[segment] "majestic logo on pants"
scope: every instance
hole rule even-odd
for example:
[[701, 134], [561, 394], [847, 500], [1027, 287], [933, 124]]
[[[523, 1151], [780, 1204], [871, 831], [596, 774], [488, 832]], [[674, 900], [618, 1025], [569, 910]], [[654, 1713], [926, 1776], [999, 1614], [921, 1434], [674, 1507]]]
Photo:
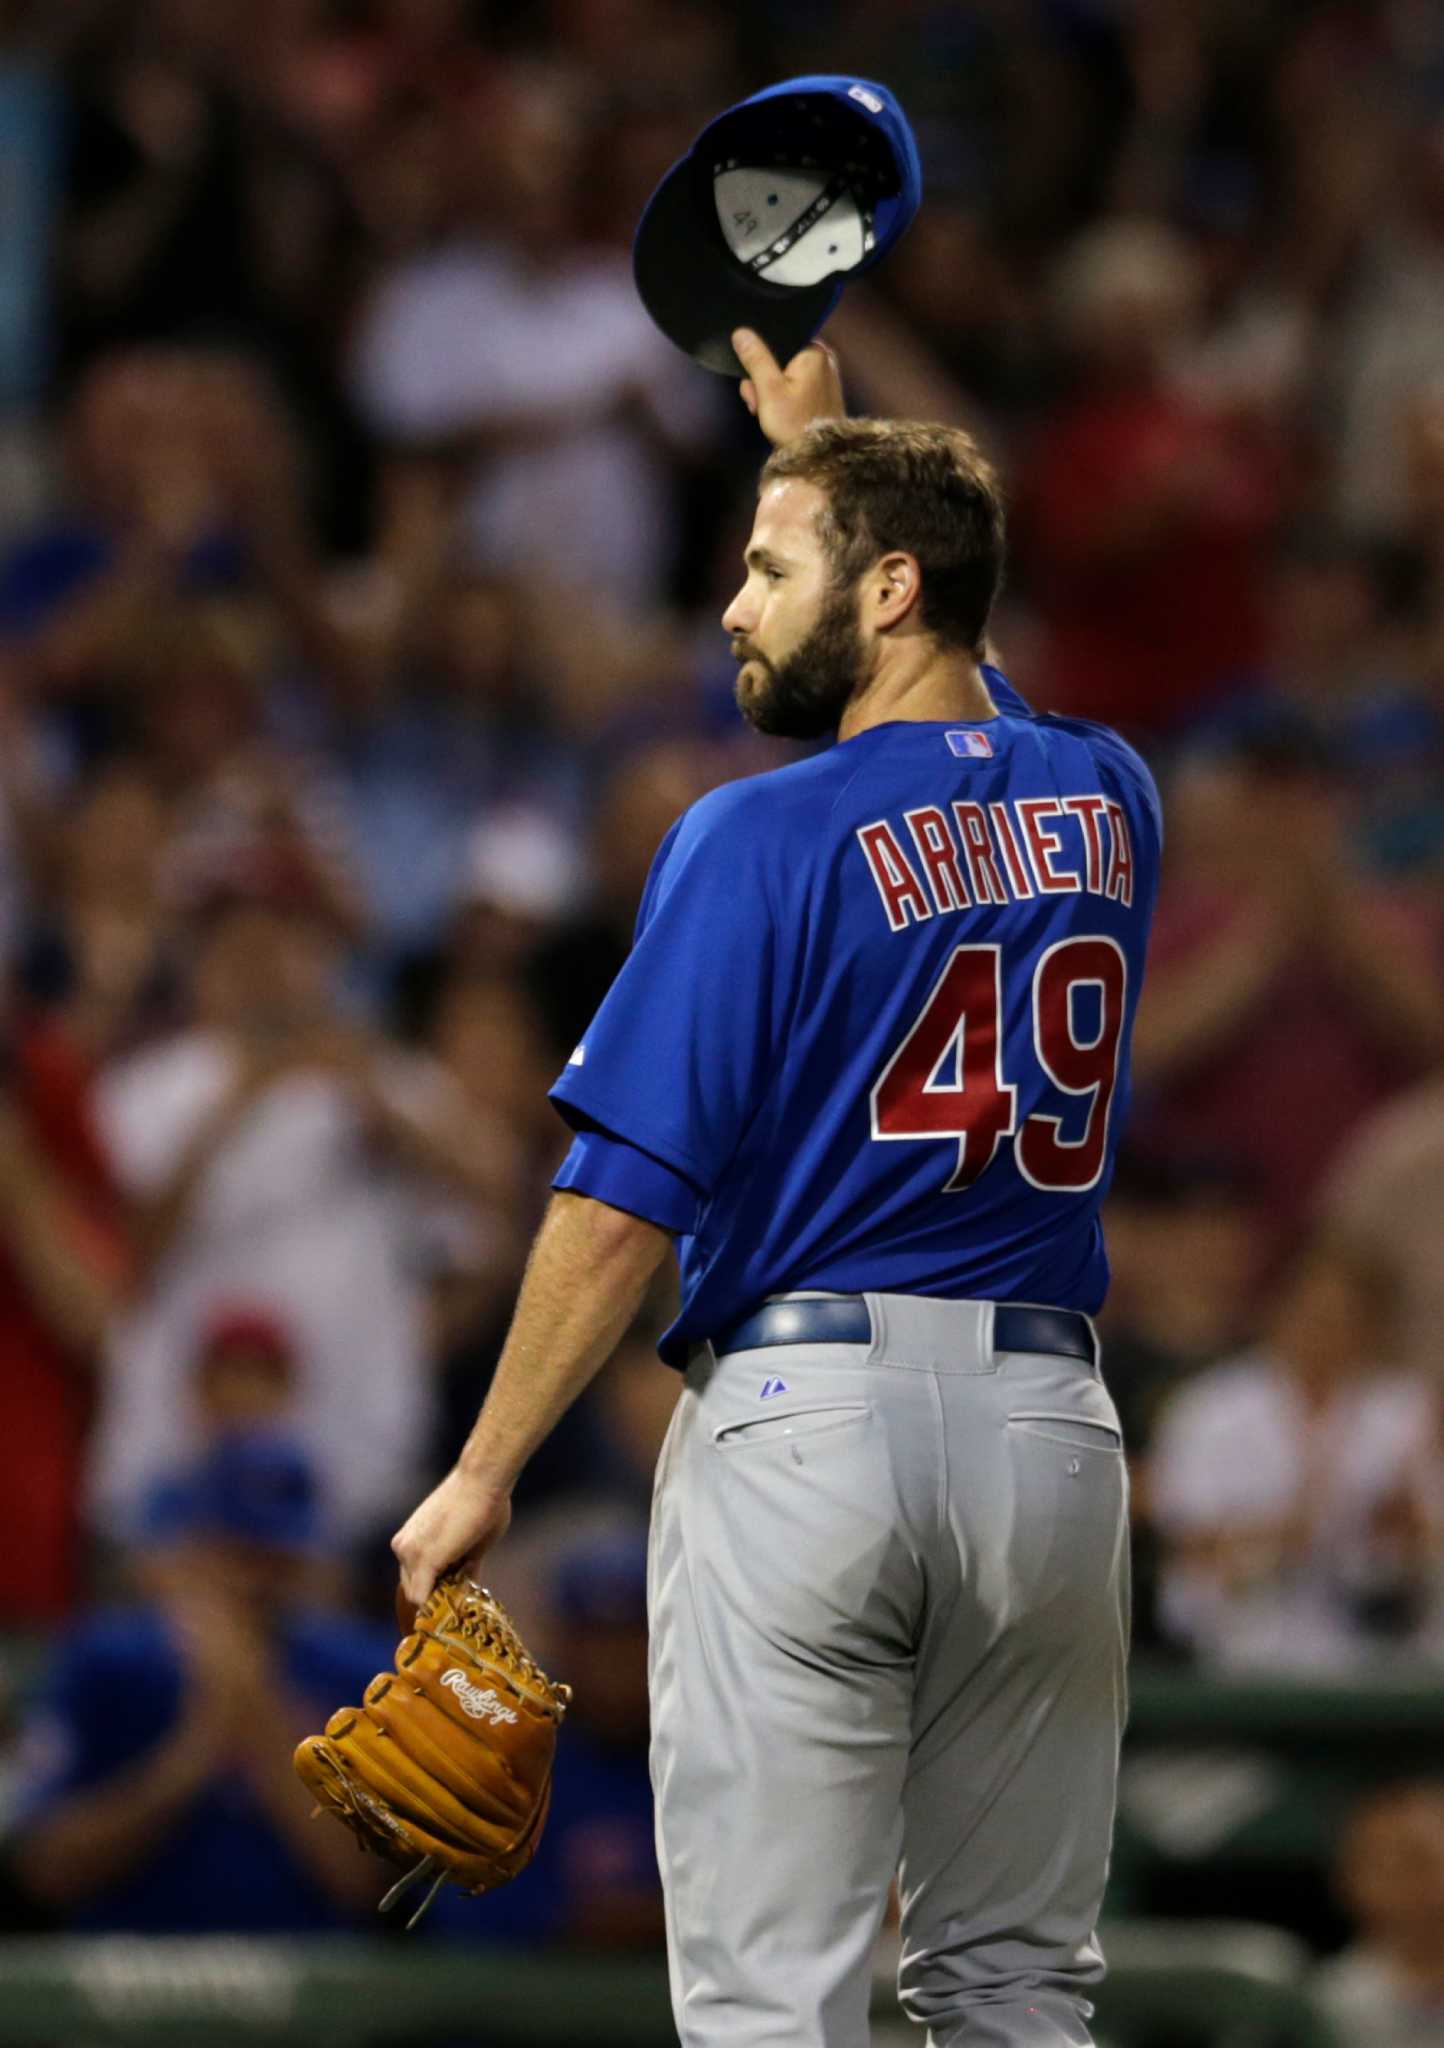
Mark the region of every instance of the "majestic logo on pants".
[[471, 1717], [485, 1719], [492, 1723], [514, 1723], [519, 1719], [516, 1711], [503, 1703], [494, 1688], [483, 1689], [470, 1682], [461, 1667], [451, 1667], [441, 1677], [440, 1684], [454, 1693], [464, 1711]]

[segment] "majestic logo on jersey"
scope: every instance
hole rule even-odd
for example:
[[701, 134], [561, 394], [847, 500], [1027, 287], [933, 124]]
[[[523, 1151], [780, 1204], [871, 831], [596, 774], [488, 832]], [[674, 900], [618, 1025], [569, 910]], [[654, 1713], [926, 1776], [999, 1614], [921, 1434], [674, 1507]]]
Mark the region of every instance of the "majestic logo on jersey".
[[759, 1399], [765, 1400], [787, 1392], [788, 1388], [787, 1382], [776, 1376], [766, 1379], [759, 1395]]
[[461, 1667], [451, 1667], [441, 1676], [440, 1684], [453, 1692], [465, 1713], [470, 1717], [484, 1719], [491, 1723], [517, 1723], [518, 1716], [515, 1710], [505, 1705], [493, 1687], [481, 1688], [469, 1681]]
[[995, 754], [991, 738], [984, 732], [974, 729], [948, 730], [944, 736], [950, 751], [959, 758], [989, 759]]
[[569, 1056], [568, 1066], [582, 1067], [585, 1062], [586, 1052], [585, 1043], [578, 1045]]

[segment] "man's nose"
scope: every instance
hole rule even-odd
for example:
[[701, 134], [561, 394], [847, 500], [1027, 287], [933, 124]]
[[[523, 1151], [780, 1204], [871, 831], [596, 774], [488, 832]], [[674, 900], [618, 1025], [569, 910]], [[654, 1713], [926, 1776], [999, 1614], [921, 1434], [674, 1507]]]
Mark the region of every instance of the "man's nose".
[[749, 614], [745, 604], [747, 586], [745, 584], [735, 595], [724, 612], [721, 621], [723, 629], [730, 634], [745, 634], [750, 631]]

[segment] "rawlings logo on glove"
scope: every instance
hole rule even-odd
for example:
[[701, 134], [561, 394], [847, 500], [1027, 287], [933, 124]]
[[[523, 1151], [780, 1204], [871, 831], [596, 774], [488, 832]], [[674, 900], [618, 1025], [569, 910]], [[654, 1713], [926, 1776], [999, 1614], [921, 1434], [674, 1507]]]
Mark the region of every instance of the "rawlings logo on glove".
[[518, 1717], [516, 1711], [504, 1705], [493, 1688], [489, 1687], [484, 1690], [471, 1683], [459, 1667], [452, 1667], [443, 1674], [440, 1683], [452, 1691], [466, 1712], [476, 1718], [484, 1718], [494, 1722], [516, 1723]]
[[509, 1617], [494, 1596], [453, 1571], [439, 1581], [396, 1653], [396, 1670], [373, 1679], [359, 1708], [342, 1708], [295, 1752], [295, 1768], [324, 1811], [339, 1817], [366, 1847], [409, 1869], [381, 1902], [384, 1911], [417, 1879], [431, 1878], [430, 1890], [408, 1925], [415, 1926], [443, 1882], [451, 1881], [470, 1894], [492, 1889], [518, 1874], [534, 1854], [548, 1811], [556, 1734], [570, 1698], [570, 1688], [553, 1683], [529, 1658]]

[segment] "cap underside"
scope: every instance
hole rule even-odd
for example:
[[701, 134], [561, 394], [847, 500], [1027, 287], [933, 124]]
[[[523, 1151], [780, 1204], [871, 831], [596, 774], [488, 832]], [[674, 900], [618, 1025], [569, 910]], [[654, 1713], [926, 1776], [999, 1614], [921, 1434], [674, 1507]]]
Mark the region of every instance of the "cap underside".
[[[688, 157], [675, 166], [653, 195], [639, 227], [634, 253], [634, 281], [648, 313], [669, 339], [709, 370], [738, 378], [744, 374], [729, 340], [733, 330], [745, 325], [760, 334], [780, 361], [786, 361], [811, 339], [836, 304], [847, 267], [833, 260], [831, 269], [844, 271], [812, 283], [774, 282], [775, 269], [764, 276], [743, 267], [748, 259], [730, 251], [720, 218], [712, 235], [698, 215], [695, 165]], [[830, 254], [826, 242], [854, 232], [845, 208], [837, 212], [835, 235], [824, 229], [820, 251], [810, 243], [800, 262], [804, 271]], [[764, 172], [747, 171], [749, 199], [778, 190]], [[738, 235], [764, 255], [776, 238], [767, 234], [760, 214], [755, 234]], [[811, 198], [818, 196], [818, 174], [809, 172]], [[864, 218], [850, 199], [847, 203], [859, 224]], [[798, 239], [797, 247], [815, 231], [815, 226]]]

